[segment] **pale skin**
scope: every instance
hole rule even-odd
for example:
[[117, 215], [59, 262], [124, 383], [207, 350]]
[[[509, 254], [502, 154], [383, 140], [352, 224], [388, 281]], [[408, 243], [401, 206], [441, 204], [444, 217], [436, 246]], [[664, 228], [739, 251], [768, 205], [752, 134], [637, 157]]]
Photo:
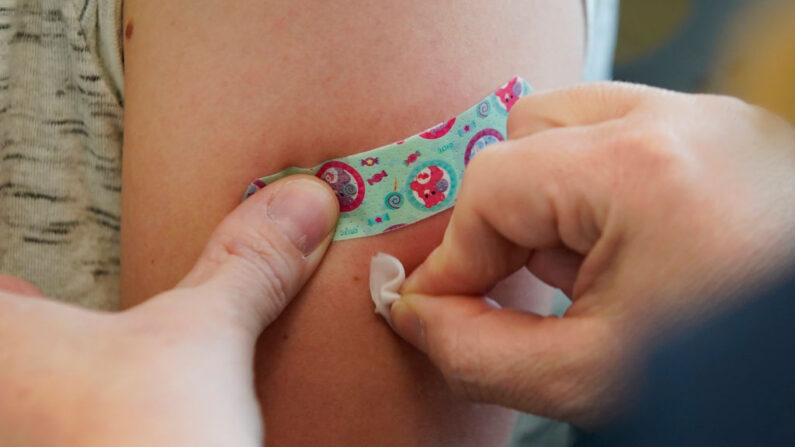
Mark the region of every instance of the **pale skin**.
[[[132, 37], [125, 41], [125, 124], [122, 229], [122, 301], [128, 307], [173, 286], [192, 265], [213, 227], [238, 203], [250, 180], [295, 165], [310, 167], [330, 158], [357, 153], [408, 137], [467, 109], [518, 73], [542, 90], [578, 82], [582, 72], [584, 29], [581, 1], [373, 1], [331, 2], [323, 0], [259, 1], [173, 1], [125, 0], [125, 23], [134, 22]], [[399, 338], [373, 313], [367, 282], [370, 255], [382, 250], [396, 255], [410, 268], [419, 264], [440, 241], [450, 213], [445, 213], [392, 234], [334, 243], [325, 262], [280, 320], [261, 336], [256, 361], [256, 379], [271, 446], [430, 445], [484, 446], [504, 444], [514, 423], [514, 413], [498, 407], [472, 404], [450, 392], [433, 365]], [[516, 277], [502, 298], [546, 295], [550, 292], [527, 274]]]

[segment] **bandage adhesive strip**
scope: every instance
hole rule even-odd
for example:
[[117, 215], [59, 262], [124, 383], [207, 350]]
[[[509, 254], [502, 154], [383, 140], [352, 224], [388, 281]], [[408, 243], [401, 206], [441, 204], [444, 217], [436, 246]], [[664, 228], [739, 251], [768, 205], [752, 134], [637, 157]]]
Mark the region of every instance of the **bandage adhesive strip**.
[[505, 140], [508, 113], [519, 98], [531, 92], [531, 86], [518, 75], [473, 107], [459, 115], [412, 137], [365, 152], [327, 161], [311, 169], [291, 167], [278, 173], [255, 180], [246, 191], [244, 199], [278, 179], [295, 174], [315, 175], [328, 183], [336, 193], [340, 206], [340, 216], [334, 240], [342, 240], [375, 235], [398, 229], [432, 216], [454, 205], [465, 168], [478, 153], [489, 145]]

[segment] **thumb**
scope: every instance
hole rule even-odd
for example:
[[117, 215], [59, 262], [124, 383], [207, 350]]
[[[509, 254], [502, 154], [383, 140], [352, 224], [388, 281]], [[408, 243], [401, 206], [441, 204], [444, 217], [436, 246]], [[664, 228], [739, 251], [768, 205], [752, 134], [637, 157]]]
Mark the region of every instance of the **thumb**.
[[191, 289], [192, 293], [176, 293], [177, 296], [188, 296], [189, 306], [209, 306], [212, 312], [218, 312], [219, 308], [232, 313], [253, 333], [258, 334], [280, 314], [292, 298], [300, 290], [319, 264], [332, 238], [339, 211], [338, 202], [328, 185], [313, 176], [300, 175], [283, 179], [268, 186], [247, 199], [241, 204], [216, 228], [194, 268], [177, 286], [177, 290]]
[[605, 379], [617, 364], [617, 339], [612, 328], [602, 319], [583, 317], [556, 318], [539, 316], [525, 312], [502, 308], [487, 297], [405, 295], [391, 307], [391, 318], [396, 331], [407, 341], [426, 353], [442, 374], [453, 391], [470, 400], [501, 405], [547, 417], [564, 420], [586, 427], [595, 424], [593, 407], [607, 407], [617, 393], [607, 392], [602, 384], [611, 382]]

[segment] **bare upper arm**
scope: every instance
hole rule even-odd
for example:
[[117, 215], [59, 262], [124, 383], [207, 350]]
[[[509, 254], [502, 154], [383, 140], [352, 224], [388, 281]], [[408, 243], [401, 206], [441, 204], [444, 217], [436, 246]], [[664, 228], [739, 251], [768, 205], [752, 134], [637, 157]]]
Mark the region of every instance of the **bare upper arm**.
[[[122, 301], [129, 306], [174, 285], [189, 269], [215, 225], [238, 203], [249, 180], [294, 165], [312, 166], [325, 159], [359, 152], [406, 137], [462, 111], [517, 73], [539, 88], [553, 87], [578, 80], [581, 72], [583, 28], [580, 0], [495, 1], [405, 0], [332, 2], [323, 0], [271, 1], [125, 0], [125, 21], [134, 23], [132, 37], [125, 42], [125, 125], [123, 175], [122, 252]], [[460, 435], [480, 446], [501, 436], [509, 417], [497, 410], [462, 404], [444, 390], [442, 381], [429, 366], [372, 315], [366, 284], [368, 255], [378, 250], [395, 253], [410, 265], [418, 263], [441, 236], [446, 214], [398, 232], [335, 244], [315, 277], [283, 317], [262, 337], [258, 360], [258, 381], [271, 441], [293, 446], [323, 439], [350, 446], [386, 434], [397, 445], [417, 445], [418, 440], [445, 443]]]

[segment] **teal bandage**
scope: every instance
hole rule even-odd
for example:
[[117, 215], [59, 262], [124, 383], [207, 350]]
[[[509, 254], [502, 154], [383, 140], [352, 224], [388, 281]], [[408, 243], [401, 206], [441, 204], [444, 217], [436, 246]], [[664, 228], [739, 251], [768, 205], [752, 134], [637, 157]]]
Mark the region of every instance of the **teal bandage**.
[[530, 86], [521, 77], [515, 77], [469, 110], [420, 134], [392, 144], [358, 154], [327, 161], [311, 169], [292, 167], [278, 173], [253, 181], [244, 195], [244, 199], [276, 180], [294, 174], [311, 174], [325, 180], [335, 192], [339, 200], [341, 213], [334, 240], [342, 240], [374, 235], [394, 230], [429, 217], [453, 206], [456, 199], [463, 173], [467, 165], [477, 153], [491, 144], [505, 140], [508, 113], [517, 100], [531, 91]]

